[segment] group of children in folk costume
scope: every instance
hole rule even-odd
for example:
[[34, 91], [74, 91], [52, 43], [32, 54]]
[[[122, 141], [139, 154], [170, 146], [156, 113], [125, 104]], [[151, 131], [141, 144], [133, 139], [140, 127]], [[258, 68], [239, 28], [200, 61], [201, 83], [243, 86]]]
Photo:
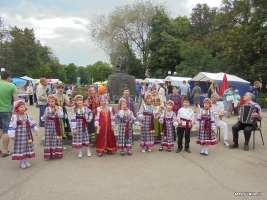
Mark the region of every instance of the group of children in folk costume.
[[[163, 124], [161, 135], [161, 146], [159, 150], [162, 151], [165, 146], [170, 153], [172, 147], [174, 147], [174, 127], [178, 128], [178, 148], [176, 152], [178, 153], [183, 149], [182, 142], [185, 133], [185, 151], [192, 153], [189, 149], [190, 137], [190, 131], [194, 122], [194, 111], [189, 107], [190, 103], [188, 99], [183, 99], [183, 107], [179, 109], [177, 115], [175, 112], [175, 103], [171, 100], [167, 101], [165, 110], [159, 116], [157, 110], [153, 103], [152, 95], [148, 93], [145, 98], [144, 103], [137, 114], [141, 120], [140, 124], [136, 119], [133, 111], [131, 111], [129, 103], [131, 99], [127, 94], [122, 97], [119, 102], [120, 108], [116, 117], [120, 120], [118, 140], [118, 149], [121, 149], [121, 155], [125, 155], [124, 149], [126, 148], [128, 155], [132, 155], [131, 149], [132, 145], [131, 124], [141, 125], [140, 144], [143, 152], [150, 151], [154, 144], [154, 118], [158, 118], [159, 123]], [[8, 132], [10, 138], [14, 140], [14, 152], [11, 160], [21, 160], [20, 164], [21, 168], [26, 168], [31, 166], [27, 159], [35, 157], [33, 142], [32, 130], [37, 134], [39, 130], [30, 116], [26, 112], [25, 101], [19, 100], [14, 103], [14, 112], [10, 124]], [[48, 159], [53, 158], [62, 158], [62, 135], [60, 119], [64, 119], [64, 113], [62, 107], [58, 106], [58, 98], [51, 95], [48, 98], [48, 105], [42, 118], [45, 122], [44, 158]], [[107, 97], [104, 95], [100, 97], [100, 106], [96, 108], [95, 124], [97, 136], [96, 143], [96, 152], [100, 158], [105, 150], [110, 155], [118, 150], [114, 133], [115, 119], [115, 112], [113, 108], [108, 105]], [[78, 157], [82, 157], [82, 146], [87, 147], [87, 156], [91, 156], [90, 147], [89, 136], [87, 128], [87, 124], [91, 122], [93, 118], [93, 114], [89, 108], [85, 106], [81, 95], [76, 95], [74, 99], [75, 105], [71, 117], [71, 125], [73, 130], [72, 143], [72, 147], [79, 149]], [[204, 107], [200, 112], [196, 121], [196, 127], [198, 131], [197, 143], [202, 146], [200, 155], [208, 155], [208, 145], [218, 144], [214, 133], [215, 123], [210, 108], [211, 104], [211, 100], [206, 98], [204, 101]]]

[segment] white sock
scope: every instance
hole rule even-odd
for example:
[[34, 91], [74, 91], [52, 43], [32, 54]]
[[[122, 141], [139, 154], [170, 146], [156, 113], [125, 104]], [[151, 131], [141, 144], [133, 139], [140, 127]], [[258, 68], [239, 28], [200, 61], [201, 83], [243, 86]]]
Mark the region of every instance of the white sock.
[[205, 146], [205, 154], [208, 154], [208, 146], [209, 145]]
[[90, 147], [87, 147], [87, 152], [90, 152]]
[[24, 159], [20, 161], [21, 164], [25, 162], [23, 161], [26, 159]]
[[203, 145], [201, 145], [201, 153], [204, 153], [205, 149], [205, 146]]
[[82, 148], [80, 148], [79, 151], [79, 155], [82, 154]]

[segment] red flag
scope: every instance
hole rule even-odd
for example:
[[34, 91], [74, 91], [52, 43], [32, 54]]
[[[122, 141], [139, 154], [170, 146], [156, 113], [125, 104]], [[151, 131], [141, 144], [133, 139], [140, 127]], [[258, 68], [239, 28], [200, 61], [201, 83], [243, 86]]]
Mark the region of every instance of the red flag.
[[223, 96], [224, 91], [229, 88], [228, 83], [226, 72], [223, 77], [223, 78], [219, 92], [218, 96], [219, 94], [219, 96]]

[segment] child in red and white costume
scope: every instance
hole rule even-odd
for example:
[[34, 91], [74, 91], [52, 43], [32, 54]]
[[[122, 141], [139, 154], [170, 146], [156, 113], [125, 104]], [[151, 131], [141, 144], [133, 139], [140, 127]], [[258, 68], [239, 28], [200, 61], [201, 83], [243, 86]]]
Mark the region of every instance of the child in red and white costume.
[[194, 112], [190, 107], [189, 109], [190, 102], [188, 98], [186, 96], [183, 101], [183, 107], [179, 109], [177, 117], [178, 123], [178, 128], [177, 132], [178, 140], [178, 148], [176, 152], [177, 153], [181, 152], [183, 148], [183, 138], [185, 134], [185, 151], [189, 153], [191, 153], [191, 150], [189, 149], [190, 137], [190, 132], [194, 122], [195, 117]]
[[44, 157], [45, 159], [58, 158], [62, 158], [62, 134], [60, 122], [60, 118], [64, 118], [64, 115], [62, 107], [58, 106], [56, 97], [52, 95], [48, 96], [48, 106], [45, 110], [44, 114], [40, 120], [45, 121], [45, 128], [44, 149]]
[[140, 140], [140, 147], [142, 148], [142, 152], [145, 153], [147, 149], [148, 153], [149, 152], [153, 151], [151, 149], [154, 145], [154, 132], [155, 134], [154, 125], [154, 106], [152, 105], [153, 101], [152, 96], [150, 93], [148, 93], [145, 98], [144, 102], [145, 102], [140, 108], [140, 109], [137, 115], [142, 121], [143, 126], [141, 127]]
[[134, 116], [133, 112], [129, 109], [126, 101], [123, 97], [119, 101], [120, 110], [119, 111], [117, 115], [117, 117], [120, 121], [119, 127], [118, 142], [118, 149], [121, 149], [121, 153], [120, 153], [122, 156], [125, 155], [124, 148], [128, 149], [127, 150], [127, 153], [129, 156], [132, 155], [131, 148], [132, 150], [132, 140], [133, 142], [132, 133], [132, 128], [131, 124], [133, 123], [136, 125], [142, 126], [143, 125], [139, 123]]
[[79, 150], [78, 157], [81, 158], [82, 156], [82, 148], [84, 145], [87, 149], [87, 156], [89, 157], [91, 156], [89, 138], [88, 129], [88, 123], [90, 123], [93, 117], [91, 110], [83, 104], [83, 96], [81, 95], [77, 95], [74, 97], [75, 105], [75, 106], [73, 110], [72, 109], [71, 121], [73, 132], [72, 144], [72, 148], [75, 148]]
[[167, 151], [170, 152], [171, 152], [171, 148], [175, 147], [174, 146], [174, 132], [173, 134], [174, 128], [173, 129], [174, 125], [176, 128], [178, 125], [178, 124], [175, 112], [173, 110], [174, 102], [170, 100], [166, 103], [166, 108], [164, 112], [162, 114], [159, 119], [159, 122], [163, 124], [162, 132], [161, 135], [162, 135], [161, 146], [158, 151], [162, 151], [164, 146], [167, 147]]
[[21, 168], [25, 169], [27, 167], [31, 167], [31, 164], [26, 160], [29, 158], [33, 158], [35, 157], [34, 146], [33, 144], [34, 142], [32, 134], [32, 129], [35, 133], [37, 137], [39, 130], [34, 120], [27, 114], [26, 113], [27, 107], [26, 109], [24, 100], [19, 100], [15, 102], [14, 103], [14, 112], [10, 122], [8, 133], [9, 137], [13, 140], [14, 140], [14, 151], [12, 155], [12, 160], [20, 160], [20, 164]]
[[214, 145], [218, 143], [215, 136], [214, 132], [216, 127], [214, 117], [211, 110], [211, 106], [212, 102], [210, 99], [206, 98], [205, 98], [203, 102], [204, 104], [204, 108], [200, 110], [199, 114], [196, 121], [196, 128], [198, 131], [198, 135], [196, 143], [201, 145], [202, 148], [200, 154], [206, 156], [208, 155], [208, 146], [210, 145]]

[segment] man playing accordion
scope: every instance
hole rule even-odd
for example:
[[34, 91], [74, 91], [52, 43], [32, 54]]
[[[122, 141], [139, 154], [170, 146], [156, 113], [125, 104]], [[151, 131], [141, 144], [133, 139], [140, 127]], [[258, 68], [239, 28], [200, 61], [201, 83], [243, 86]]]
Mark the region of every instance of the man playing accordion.
[[238, 122], [232, 127], [233, 139], [233, 144], [228, 147], [231, 149], [238, 148], [238, 133], [240, 130], [244, 130], [244, 131], [245, 142], [243, 150], [248, 152], [249, 148], [249, 141], [251, 136], [251, 132], [254, 131], [257, 125], [257, 121], [262, 119], [262, 112], [261, 108], [257, 103], [253, 102], [254, 95], [252, 93], [248, 92], [247, 92], [244, 97], [245, 103], [241, 108], [241, 112], [239, 117], [238, 118]]

